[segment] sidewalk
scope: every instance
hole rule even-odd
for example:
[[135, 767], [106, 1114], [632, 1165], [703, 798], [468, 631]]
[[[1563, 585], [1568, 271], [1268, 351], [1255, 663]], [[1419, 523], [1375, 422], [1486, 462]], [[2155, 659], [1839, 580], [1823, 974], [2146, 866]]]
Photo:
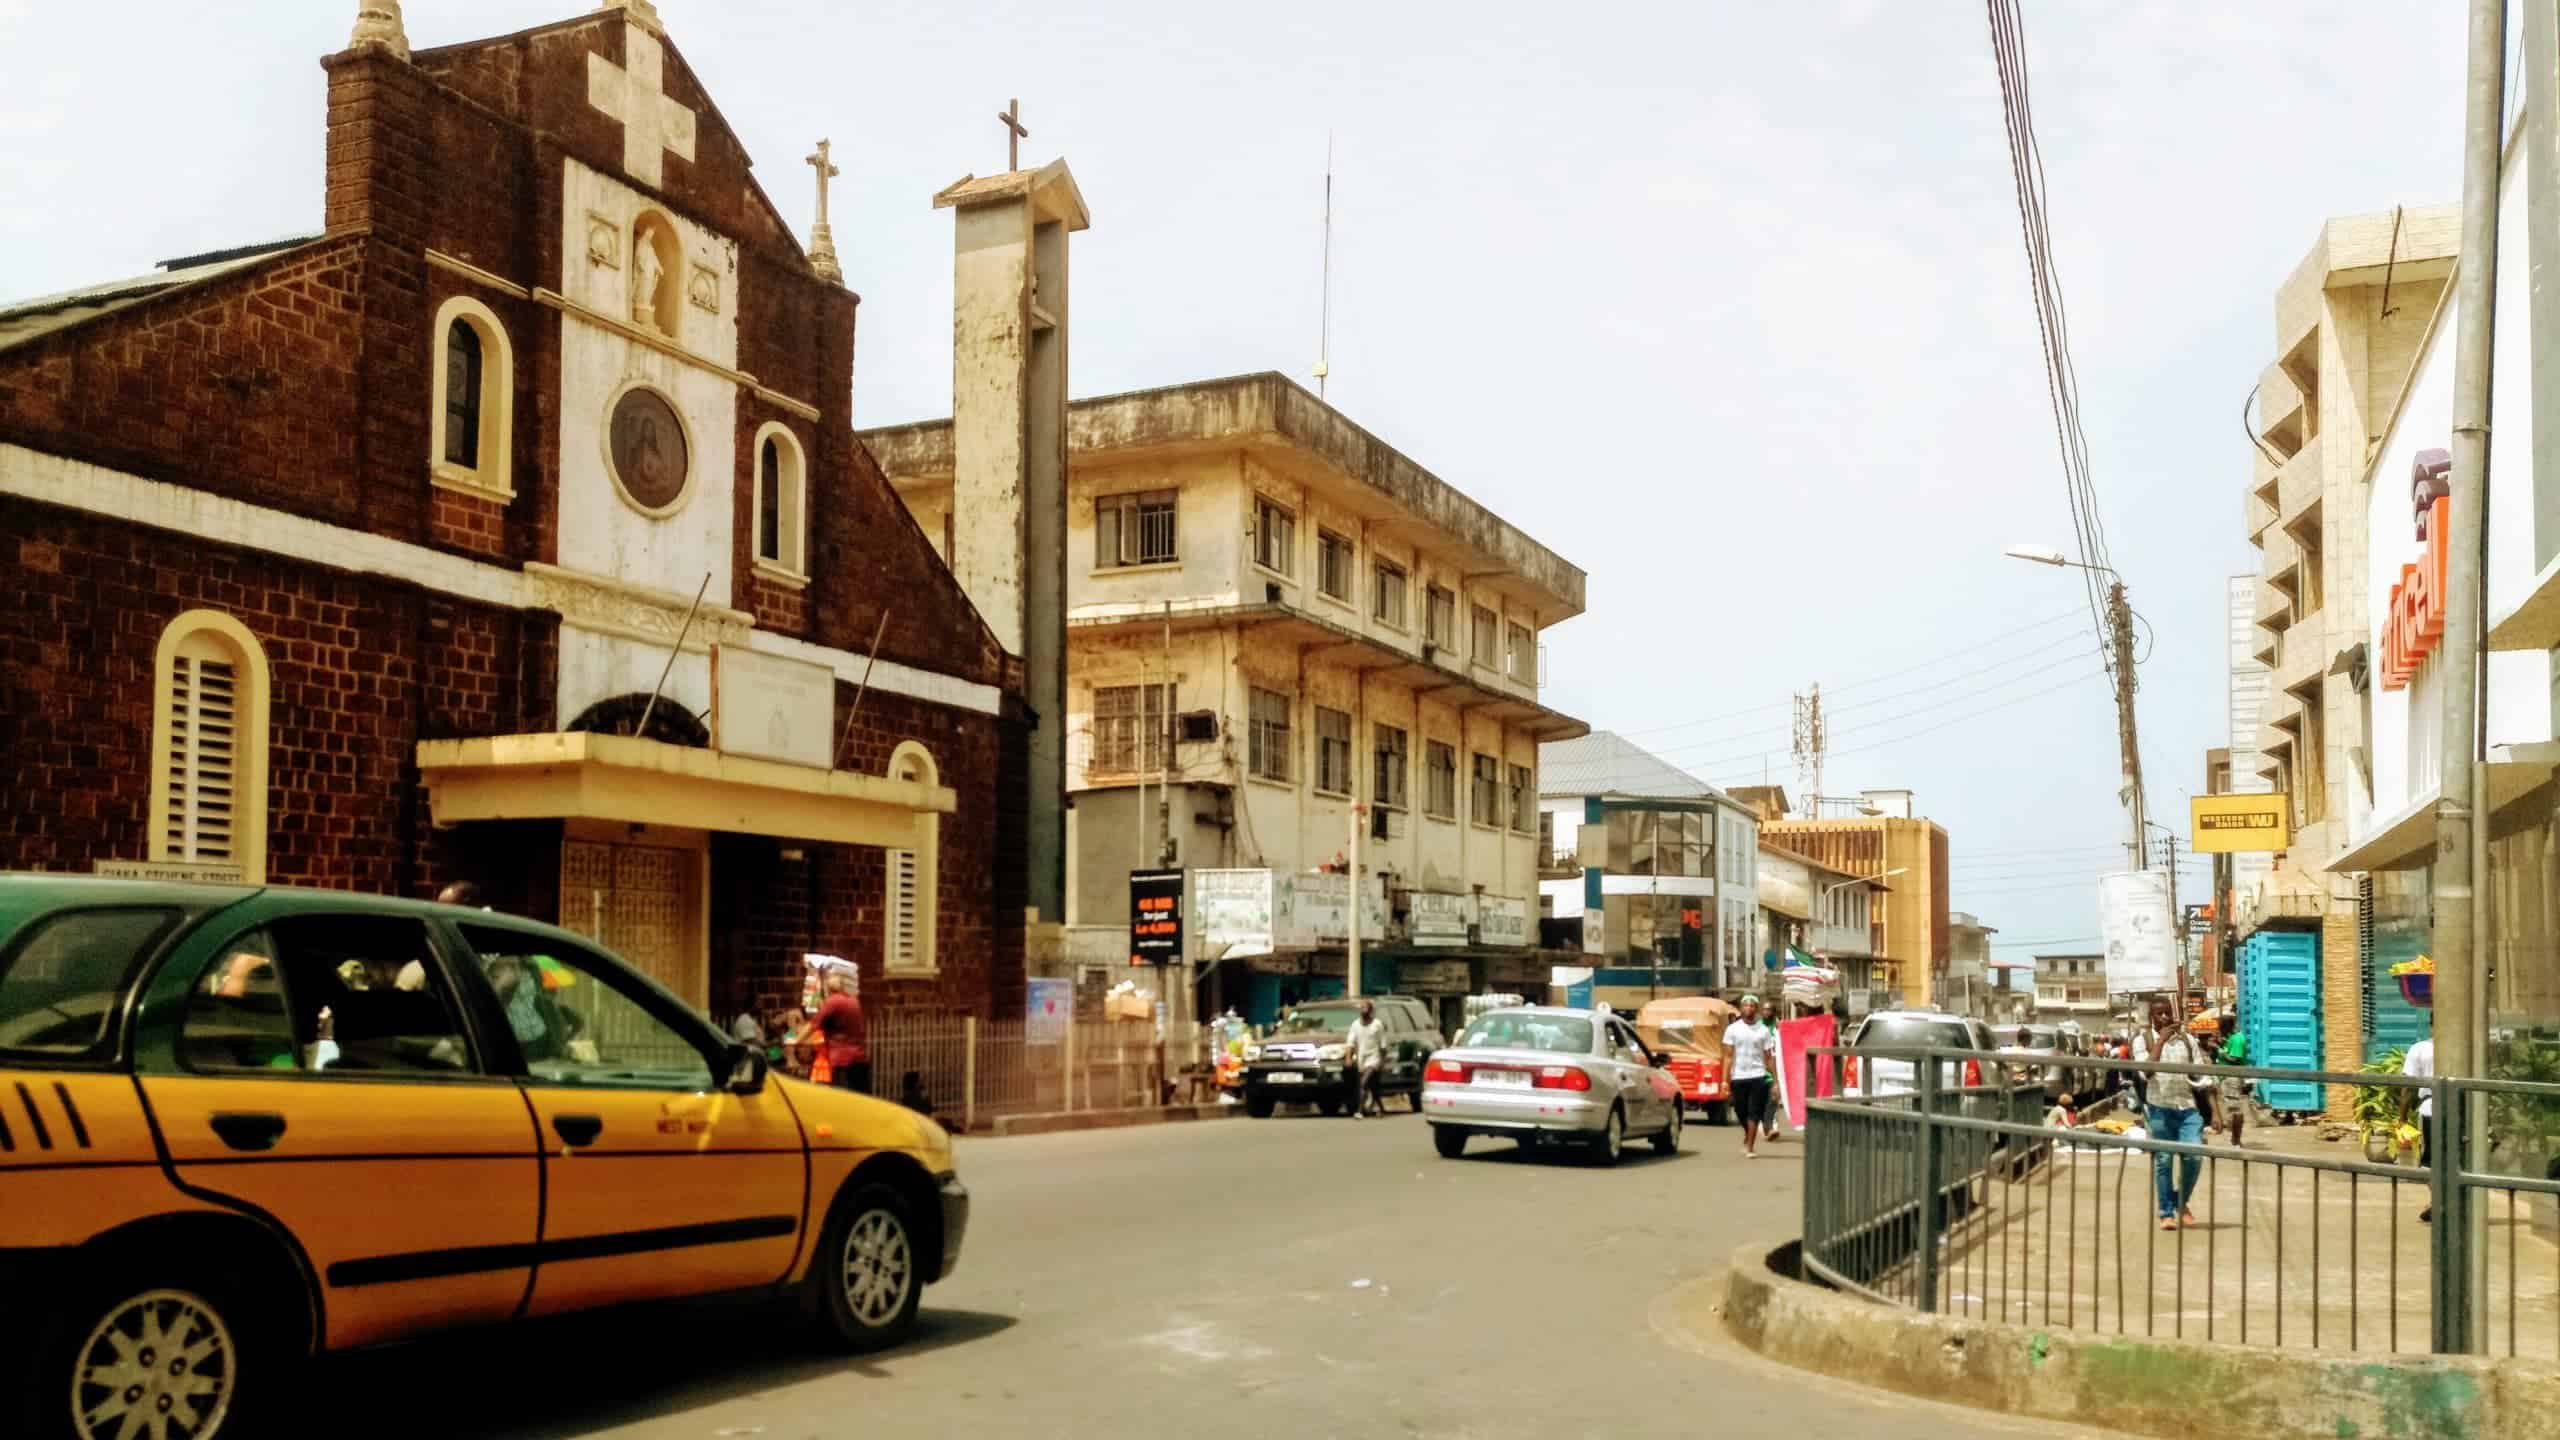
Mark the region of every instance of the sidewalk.
[[[2167, 1233], [2157, 1229], [2151, 1157], [2122, 1148], [2061, 1144], [2046, 1164], [1977, 1185], [1973, 1206], [1948, 1236], [1942, 1255], [1942, 1308], [1951, 1315], [2119, 1334], [2376, 1353], [2425, 1353], [2430, 1342], [2430, 1226], [2418, 1219], [2429, 1198], [2423, 1172], [2406, 1167], [2407, 1179], [2331, 1174], [2275, 1163], [2282, 1159], [2361, 1160], [2360, 1151], [2320, 1140], [2312, 1127], [2252, 1127], [2243, 1151], [2218, 1141], [2192, 1198], [2197, 1225]], [[2493, 1190], [2478, 1193], [2487, 1210], [2487, 1352], [2560, 1360], [2560, 1250], [2553, 1245], [2549, 1207]]]

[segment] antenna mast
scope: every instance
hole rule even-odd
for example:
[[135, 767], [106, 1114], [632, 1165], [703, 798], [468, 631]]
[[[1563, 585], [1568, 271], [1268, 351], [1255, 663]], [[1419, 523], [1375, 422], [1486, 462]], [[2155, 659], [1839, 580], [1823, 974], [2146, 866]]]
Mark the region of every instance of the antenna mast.
[[1324, 399], [1329, 372], [1330, 298], [1330, 245], [1332, 222], [1333, 155], [1333, 134], [1329, 130], [1324, 188], [1324, 200], [1319, 359], [1314, 369], [1314, 375], [1318, 382], [1319, 398]]
[[1808, 693], [1794, 695], [1793, 754], [1798, 766], [1799, 783], [1806, 788], [1801, 804], [1804, 816], [1819, 819], [1823, 764], [1827, 740], [1818, 681]]

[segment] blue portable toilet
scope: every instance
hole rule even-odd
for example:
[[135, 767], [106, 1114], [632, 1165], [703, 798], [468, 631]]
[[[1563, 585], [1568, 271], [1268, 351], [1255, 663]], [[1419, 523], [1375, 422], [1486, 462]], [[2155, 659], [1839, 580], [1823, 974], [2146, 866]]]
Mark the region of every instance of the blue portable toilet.
[[[2323, 1067], [2320, 938], [2316, 932], [2261, 930], [2250, 937], [2242, 951], [2243, 1024], [2248, 1037], [2250, 1064], [2264, 1068], [2319, 1070]], [[2272, 1109], [2284, 1111], [2319, 1111], [2325, 1106], [2325, 1086], [2311, 1082], [2263, 1081], [2258, 1084], [2258, 1098]]]

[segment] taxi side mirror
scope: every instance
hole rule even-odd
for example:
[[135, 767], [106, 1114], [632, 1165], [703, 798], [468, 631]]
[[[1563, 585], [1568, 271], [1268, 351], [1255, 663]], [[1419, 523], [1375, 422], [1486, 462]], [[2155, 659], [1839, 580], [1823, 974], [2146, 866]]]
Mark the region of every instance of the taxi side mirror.
[[728, 1078], [726, 1087], [732, 1094], [753, 1095], [761, 1092], [764, 1087], [768, 1068], [763, 1050], [733, 1041], [727, 1050]]

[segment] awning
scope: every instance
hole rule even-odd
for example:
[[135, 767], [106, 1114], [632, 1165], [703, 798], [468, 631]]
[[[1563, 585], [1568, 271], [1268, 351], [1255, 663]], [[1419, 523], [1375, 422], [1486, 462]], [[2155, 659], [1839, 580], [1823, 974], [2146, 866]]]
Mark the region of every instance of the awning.
[[1760, 908], [1800, 921], [1810, 923], [1812, 918], [1809, 904], [1799, 907], [1798, 903], [1789, 898], [1784, 898], [1765, 891], [1759, 897]]
[[[2414, 869], [2431, 861], [2435, 837], [2435, 809], [2440, 793], [2433, 787], [2405, 808], [2376, 822], [2363, 838], [2328, 861], [2324, 868], [2332, 872]], [[2555, 772], [2554, 747], [2548, 743], [2496, 748], [2493, 753], [2512, 757], [2488, 762], [2488, 805], [2493, 816], [2553, 778]]]
[[923, 818], [956, 811], [955, 793], [944, 786], [839, 770], [820, 770], [645, 739], [584, 732], [555, 732], [420, 742], [417, 753], [435, 824], [449, 825], [476, 821], [579, 818], [891, 848], [920, 848]]

